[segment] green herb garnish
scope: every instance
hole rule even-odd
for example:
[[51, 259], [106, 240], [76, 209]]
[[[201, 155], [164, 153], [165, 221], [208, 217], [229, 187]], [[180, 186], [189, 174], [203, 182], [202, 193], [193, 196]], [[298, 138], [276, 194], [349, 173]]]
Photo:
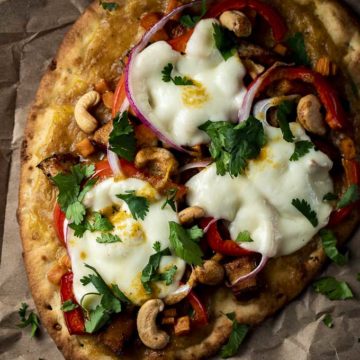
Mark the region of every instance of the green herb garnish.
[[263, 126], [260, 121], [251, 116], [247, 120], [237, 125], [227, 122], [222, 121], [218, 122], [214, 122], [208, 121], [199, 127], [199, 129], [205, 131], [211, 139], [211, 143], [209, 148], [210, 152], [216, 163], [217, 174], [224, 175], [228, 172], [232, 176], [237, 176], [244, 173], [249, 159], [255, 159], [260, 153], [261, 149], [265, 144], [265, 135]]
[[228, 341], [220, 350], [220, 356], [223, 358], [228, 358], [234, 356], [239, 350], [240, 346], [245, 338], [249, 330], [249, 326], [244, 324], [239, 324], [236, 320], [234, 311], [225, 315], [232, 321], [232, 331]]
[[225, 61], [232, 57], [236, 52], [237, 41], [236, 37], [232, 32], [218, 24], [214, 23], [213, 26], [213, 37], [215, 41], [215, 44], [222, 56]]
[[122, 242], [122, 241], [119, 236], [114, 234], [108, 233], [104, 233], [100, 235], [102, 236], [96, 238], [96, 241], [99, 243], [105, 244], [118, 242]]
[[278, 107], [276, 115], [279, 123], [279, 126], [282, 132], [284, 140], [288, 142], [293, 142], [294, 138], [294, 136], [291, 131], [288, 118], [289, 119], [293, 113], [294, 109], [294, 102], [288, 101], [283, 101]]
[[315, 291], [324, 295], [331, 300], [341, 300], [350, 299], [354, 297], [353, 293], [347, 283], [343, 281], [339, 281], [332, 277], [323, 277], [313, 283], [313, 287]]
[[119, 198], [126, 202], [135, 220], [139, 218], [143, 221], [149, 209], [149, 204], [148, 200], [144, 197], [138, 196], [135, 195], [135, 191], [128, 191], [124, 194], [115, 195]]
[[349, 187], [342, 197], [341, 198], [338, 203], [337, 206], [338, 209], [346, 207], [346, 206], [351, 204], [354, 203], [359, 200], [360, 196], [359, 188], [358, 185], [354, 184], [353, 184], [349, 186]]
[[247, 242], [251, 242], [255, 241], [251, 238], [250, 233], [250, 232], [246, 230], [241, 232], [240, 232], [237, 237], [235, 241], [239, 243]]
[[310, 205], [306, 200], [294, 199], [292, 201], [292, 205], [308, 219], [311, 224], [315, 227], [318, 225], [318, 220], [316, 212], [311, 209]]
[[193, 81], [185, 76], [183, 77], [179, 76], [175, 76], [175, 78], [172, 77], [171, 74], [173, 70], [173, 65], [170, 63], [168, 63], [164, 68], [162, 71], [162, 80], [165, 82], [173, 82], [175, 85], [180, 86], [187, 86], [195, 84], [193, 82]]
[[194, 225], [194, 226], [188, 229], [186, 229], [186, 231], [191, 240], [198, 242], [203, 236], [204, 234], [203, 230], [196, 225]]
[[201, 12], [200, 15], [190, 16], [192, 15], [183, 15], [180, 19], [180, 23], [184, 26], [190, 28], [192, 28], [203, 18], [207, 11], [206, 2], [206, 0], [202, 0], [201, 8]]
[[325, 194], [323, 198], [323, 201], [333, 201], [338, 199], [338, 196], [335, 194], [330, 192], [326, 194]]
[[312, 142], [303, 140], [305, 141], [299, 141], [295, 143], [295, 147], [294, 152], [291, 156], [290, 159], [290, 161], [296, 161], [300, 158], [306, 155], [314, 146]]
[[26, 315], [28, 307], [28, 304], [24, 303], [22, 303], [20, 308], [18, 311], [19, 316], [21, 321], [21, 323], [17, 325], [18, 327], [23, 328], [28, 327], [26, 326], [31, 326], [31, 337], [35, 336], [40, 326], [40, 322], [39, 317], [33, 312], [31, 310], [26, 318]]
[[330, 314], [326, 314], [323, 318], [323, 320], [322, 320], [325, 325], [329, 328], [332, 328], [333, 326], [333, 320]]
[[89, 220], [84, 219], [83, 222], [77, 225], [73, 223], [68, 226], [74, 230], [74, 235], [77, 237], [82, 237], [86, 230], [93, 232], [98, 231], [109, 231], [113, 230], [114, 227], [110, 221], [105, 217], [104, 217], [99, 213], [98, 212], [94, 212]]
[[298, 33], [294, 34], [294, 36], [288, 38], [287, 40], [287, 44], [290, 49], [291, 49], [295, 63], [298, 65], [312, 66], [306, 50], [305, 44], [304, 37], [302, 33], [298, 32]]
[[336, 246], [337, 244], [337, 240], [333, 232], [329, 230], [325, 229], [322, 229], [319, 233], [322, 240], [322, 245], [325, 252], [328, 257], [338, 265], [345, 265], [348, 261], [348, 257], [345, 255], [341, 254], [338, 250]]
[[102, 1], [100, 0], [99, 3], [101, 5], [104, 10], [111, 11], [115, 10], [120, 6], [116, 3], [112, 2], [108, 2]]
[[173, 211], [176, 211], [176, 205], [175, 201], [178, 190], [179, 189], [173, 188], [172, 189], [168, 189], [166, 192], [166, 199], [161, 208], [162, 209], [164, 209], [167, 205], [170, 206]]
[[78, 306], [78, 305], [72, 302], [74, 301], [71, 300], [66, 300], [66, 301], [62, 303], [61, 308], [62, 311], [65, 312], [69, 312], [79, 307]]

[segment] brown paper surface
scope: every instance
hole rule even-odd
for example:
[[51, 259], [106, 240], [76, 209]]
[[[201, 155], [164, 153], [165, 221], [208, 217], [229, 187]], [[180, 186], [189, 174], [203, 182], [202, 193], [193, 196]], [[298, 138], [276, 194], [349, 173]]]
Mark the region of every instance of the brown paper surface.
[[[63, 358], [44, 329], [38, 338], [31, 339], [28, 329], [22, 330], [17, 327], [19, 320], [17, 311], [22, 302], [27, 302], [32, 310], [34, 306], [28, 287], [22, 259], [22, 252], [16, 215], [19, 174], [19, 154], [26, 117], [30, 104], [33, 99], [41, 77], [54, 55], [64, 35], [71, 25], [90, 2], [90, 0], [0, 0], [0, 192], [0, 248], [1, 254], [0, 289], [0, 360], [31, 360], [35, 359], [58, 360]], [[291, 359], [301, 360], [360, 359], [360, 282], [356, 281], [356, 274], [360, 272], [360, 230], [349, 243], [351, 258], [348, 265], [340, 268], [333, 264], [325, 270], [324, 275], [331, 275], [348, 282], [356, 295], [356, 300], [340, 301], [331, 301], [309, 289], [277, 315], [268, 320], [252, 332], [241, 348], [238, 357], [242, 359], [268, 360]], [[330, 329], [323, 324], [322, 317], [329, 312], [334, 320], [334, 328]], [[360, 15], [360, 0], [347, 0], [357, 9]]]

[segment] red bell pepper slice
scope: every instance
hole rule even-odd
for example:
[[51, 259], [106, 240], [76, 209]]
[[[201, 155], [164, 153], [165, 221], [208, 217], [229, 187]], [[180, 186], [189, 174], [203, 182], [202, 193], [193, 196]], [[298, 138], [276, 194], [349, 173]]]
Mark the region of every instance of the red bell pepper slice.
[[115, 91], [114, 94], [113, 104], [112, 111], [112, 117], [114, 118], [119, 111], [121, 107], [121, 106], [126, 98], [125, 79], [125, 73], [123, 73], [120, 78]]
[[55, 230], [58, 237], [58, 238], [62, 244], [62, 245], [66, 246], [64, 230], [64, 222], [66, 217], [64, 212], [61, 209], [58, 203], [56, 203], [54, 209], [53, 214], [53, 218]]
[[265, 78], [259, 89], [259, 93], [275, 81], [284, 79], [293, 80], [300, 80], [304, 82], [312, 84], [315, 88], [319, 96], [321, 101], [327, 112], [325, 120], [331, 128], [336, 130], [344, 128], [348, 126], [345, 113], [335, 90], [327, 80], [320, 74], [304, 67], [277, 67], [279, 68], [274, 68], [267, 78]]
[[218, 3], [209, 9], [206, 15], [207, 18], [215, 18], [221, 15], [224, 11], [233, 10], [240, 10], [244, 8], [249, 8], [255, 10], [258, 14], [262, 16], [272, 29], [274, 38], [279, 43], [284, 37], [287, 31], [286, 25], [283, 19], [279, 13], [272, 7], [258, 0], [225, 0]]
[[193, 290], [187, 295], [187, 298], [190, 304], [194, 311], [194, 314], [192, 319], [192, 323], [195, 325], [203, 326], [208, 324], [208, 316], [206, 308], [198, 297]]
[[[80, 306], [73, 310], [63, 313], [68, 330], [71, 335], [75, 334], [76, 335], [80, 335], [84, 334], [85, 330], [84, 314]], [[78, 304], [73, 293], [73, 272], [68, 272], [61, 278], [60, 289], [60, 293], [62, 302], [70, 300], [75, 304], [79, 305]]]
[[[224, 255], [231, 256], [240, 256], [250, 254], [254, 252], [241, 248], [234, 240], [223, 240], [221, 235], [218, 229], [217, 223], [215, 221], [209, 228], [205, 236], [206, 239], [210, 247], [213, 251]], [[204, 229], [209, 224], [212, 219], [210, 218], [205, 218], [200, 221], [200, 227]]]
[[98, 178], [103, 179], [113, 176], [113, 172], [111, 168], [107, 159], [106, 157], [105, 159], [104, 159], [100, 161], [95, 164], [95, 172], [93, 176], [94, 177]]

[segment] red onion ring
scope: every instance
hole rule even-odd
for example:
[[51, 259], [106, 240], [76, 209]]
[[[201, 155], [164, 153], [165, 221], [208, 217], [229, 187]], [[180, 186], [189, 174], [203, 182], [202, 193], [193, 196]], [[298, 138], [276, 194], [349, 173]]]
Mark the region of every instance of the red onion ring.
[[268, 110], [272, 107], [274, 107], [280, 105], [283, 101], [290, 100], [298, 99], [299, 95], [289, 95], [287, 96], [279, 96], [262, 100], [258, 102], [254, 105], [253, 111], [253, 115], [259, 120], [264, 121], [266, 124], [266, 115]]
[[261, 86], [264, 81], [272, 72], [276, 67], [288, 65], [280, 62], [276, 62], [268, 69], [253, 81], [249, 86], [246, 94], [243, 100], [238, 116], [238, 122], [242, 122], [248, 119], [250, 115], [253, 102]]
[[172, 17], [186, 9], [201, 3], [201, 1], [197, 0], [183, 5], [176, 8], [165, 16], [148, 31], [144, 35], [138, 44], [131, 51], [128, 59], [128, 63], [125, 70], [125, 86], [127, 97], [129, 100], [131, 107], [135, 112], [140, 121], [152, 129], [159, 139], [173, 148], [179, 151], [183, 152], [187, 152], [184, 148], [178, 145], [161, 132], [146, 116], [140, 109], [135, 98], [132, 86], [131, 76], [133, 72], [132, 70], [135, 58], [147, 45], [154, 34], [165, 26], [165, 25]]
[[187, 283], [183, 285], [182, 285], [179, 287], [172, 293], [166, 296], [164, 299], [165, 304], [170, 305], [176, 304], [177, 303], [184, 299], [190, 292], [192, 289], [192, 287]]
[[235, 286], [241, 282], [255, 277], [258, 273], [262, 271], [262, 270], [266, 265], [269, 259], [269, 257], [262, 255], [261, 261], [260, 262], [256, 268], [251, 272], [249, 274], [243, 275], [236, 279], [233, 283], [229, 284], [225, 284], [229, 287], [231, 287]]
[[179, 173], [183, 172], [190, 169], [199, 168], [204, 168], [208, 166], [208, 165], [212, 163], [213, 162], [209, 160], [209, 161], [194, 162], [187, 164], [183, 166], [179, 169]]

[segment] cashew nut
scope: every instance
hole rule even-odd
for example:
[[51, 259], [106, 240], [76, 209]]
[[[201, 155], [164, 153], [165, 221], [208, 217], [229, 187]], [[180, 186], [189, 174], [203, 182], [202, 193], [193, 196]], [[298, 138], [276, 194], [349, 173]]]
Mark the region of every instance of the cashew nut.
[[247, 37], [251, 35], [252, 29], [252, 25], [249, 19], [242, 12], [238, 11], [226, 11], [222, 13], [219, 19], [221, 24], [229, 30], [234, 32], [237, 37]]
[[135, 158], [135, 166], [140, 169], [146, 167], [151, 175], [160, 178], [156, 185], [156, 189], [162, 189], [167, 182], [170, 176], [174, 175], [178, 168], [178, 163], [174, 156], [173, 156], [171, 152], [163, 148], [153, 147], [148, 147], [140, 150], [137, 154]]
[[77, 124], [81, 130], [88, 134], [94, 132], [98, 125], [97, 121], [88, 111], [89, 108], [97, 104], [100, 100], [100, 96], [98, 92], [94, 91], [90, 91], [81, 97], [76, 104], [74, 112], [75, 119]]
[[142, 342], [148, 347], [155, 350], [162, 349], [168, 344], [170, 338], [168, 334], [164, 331], [157, 329], [156, 319], [157, 315], [164, 309], [164, 304], [162, 300], [158, 299], [151, 299], [144, 303], [141, 307], [138, 313], [137, 320], [137, 328], [139, 336]]
[[202, 208], [197, 206], [192, 206], [194, 207], [189, 207], [179, 212], [178, 217], [179, 215], [179, 220], [182, 225], [191, 223], [195, 220], [204, 217], [205, 213], [205, 212]]
[[308, 131], [315, 134], [319, 135], [323, 135], [326, 133], [326, 129], [322, 114], [320, 113], [321, 103], [315, 95], [310, 94], [301, 98], [298, 104], [297, 109], [297, 119], [300, 124]]
[[223, 279], [224, 277], [224, 269], [222, 265], [217, 262], [213, 260], [206, 260], [202, 266], [196, 266], [194, 271], [198, 282], [208, 285], [216, 285], [220, 283]]

